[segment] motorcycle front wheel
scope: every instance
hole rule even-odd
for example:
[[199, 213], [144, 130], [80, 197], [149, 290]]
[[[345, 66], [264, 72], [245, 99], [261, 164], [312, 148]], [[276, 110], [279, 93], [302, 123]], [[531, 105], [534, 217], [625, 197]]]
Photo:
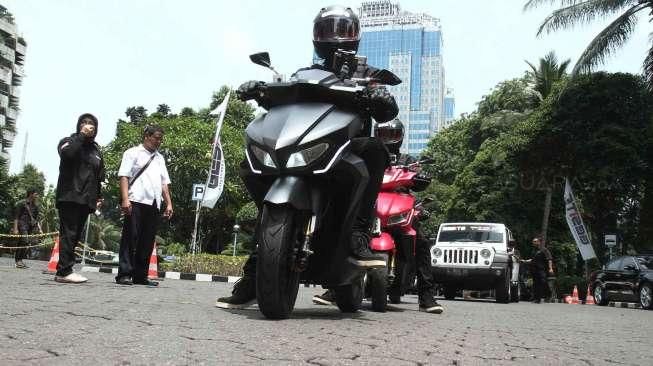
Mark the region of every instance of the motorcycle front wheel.
[[299, 227], [297, 220], [297, 211], [292, 207], [285, 205], [278, 206], [271, 204], [265, 204], [262, 209], [261, 219], [259, 226], [257, 272], [256, 276], [257, 288], [256, 294], [259, 308], [265, 317], [272, 319], [285, 319], [289, 317], [294, 307], [299, 287], [299, 273], [291, 269], [291, 257], [294, 245], [297, 244]]

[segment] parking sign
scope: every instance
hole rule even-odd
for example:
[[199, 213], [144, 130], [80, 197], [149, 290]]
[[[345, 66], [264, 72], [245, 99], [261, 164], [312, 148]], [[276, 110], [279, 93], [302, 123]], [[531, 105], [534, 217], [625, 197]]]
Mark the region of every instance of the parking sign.
[[193, 184], [192, 195], [192, 201], [201, 201], [204, 195], [205, 188], [205, 184]]

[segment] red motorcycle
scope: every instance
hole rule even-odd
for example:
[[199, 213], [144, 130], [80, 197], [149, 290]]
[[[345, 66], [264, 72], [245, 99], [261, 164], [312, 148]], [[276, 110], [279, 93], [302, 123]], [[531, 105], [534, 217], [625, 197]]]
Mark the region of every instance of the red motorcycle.
[[381, 312], [385, 311], [389, 294], [391, 303], [399, 303], [401, 297], [413, 282], [415, 270], [415, 248], [417, 233], [414, 227], [416, 221], [423, 217], [426, 213], [423, 207], [424, 202], [416, 202], [416, 197], [410, 192], [424, 190], [431, 180], [418, 175], [422, 164], [431, 163], [431, 158], [404, 165], [394, 165], [386, 169], [381, 188], [376, 204], [376, 218], [370, 247], [373, 251], [386, 255], [388, 267], [372, 269], [367, 272], [366, 292], [372, 301], [372, 310]]

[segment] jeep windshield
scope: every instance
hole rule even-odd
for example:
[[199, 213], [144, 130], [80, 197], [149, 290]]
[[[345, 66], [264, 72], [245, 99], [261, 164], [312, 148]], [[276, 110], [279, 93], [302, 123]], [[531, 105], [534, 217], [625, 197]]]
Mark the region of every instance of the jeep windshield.
[[451, 226], [444, 226], [441, 230], [437, 240], [439, 242], [475, 242], [498, 243], [504, 243], [504, 235], [503, 230], [499, 227], [484, 225], [453, 225]]

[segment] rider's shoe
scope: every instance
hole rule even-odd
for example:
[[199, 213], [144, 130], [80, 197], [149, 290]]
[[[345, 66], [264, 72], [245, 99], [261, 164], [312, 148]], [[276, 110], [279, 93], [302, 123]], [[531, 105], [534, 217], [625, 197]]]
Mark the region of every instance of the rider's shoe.
[[444, 310], [442, 306], [438, 303], [432, 295], [428, 295], [426, 296], [420, 297], [419, 302], [419, 311], [424, 312], [430, 313], [441, 314]]
[[320, 295], [314, 295], [312, 299], [313, 303], [320, 305], [334, 305], [335, 303], [335, 294], [333, 290], [327, 290], [327, 291]]
[[238, 280], [235, 284], [232, 291], [232, 295], [227, 297], [218, 298], [215, 305], [216, 307], [226, 309], [242, 309], [256, 303], [256, 282], [255, 278], [245, 276]]

